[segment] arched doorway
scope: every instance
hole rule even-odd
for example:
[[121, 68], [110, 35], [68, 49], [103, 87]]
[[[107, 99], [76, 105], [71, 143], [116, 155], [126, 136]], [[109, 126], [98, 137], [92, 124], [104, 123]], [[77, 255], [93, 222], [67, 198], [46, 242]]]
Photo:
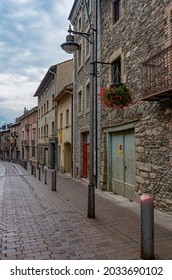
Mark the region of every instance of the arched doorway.
[[69, 173], [71, 172], [71, 167], [72, 151], [71, 144], [68, 142], [67, 141], [64, 145], [64, 172]]

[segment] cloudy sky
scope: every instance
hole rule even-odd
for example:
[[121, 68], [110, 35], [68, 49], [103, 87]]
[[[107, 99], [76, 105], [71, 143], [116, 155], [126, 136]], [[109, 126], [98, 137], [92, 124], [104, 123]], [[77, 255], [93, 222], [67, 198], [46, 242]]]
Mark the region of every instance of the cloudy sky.
[[0, 0], [0, 85], [0, 124], [14, 122], [15, 118], [23, 114], [24, 107], [30, 109], [37, 105], [37, 98], [33, 97], [36, 90], [47, 71], [50, 66], [69, 59], [72, 57], [63, 51], [60, 46], [65, 40], [69, 23], [68, 18], [70, 11], [74, 1], [72, 0]]

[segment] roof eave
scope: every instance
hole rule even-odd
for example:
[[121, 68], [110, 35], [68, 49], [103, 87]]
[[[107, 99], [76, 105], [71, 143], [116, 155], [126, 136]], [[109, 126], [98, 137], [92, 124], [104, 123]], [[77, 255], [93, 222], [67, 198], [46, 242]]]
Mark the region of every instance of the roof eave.
[[41, 93], [44, 87], [50, 78], [50, 77], [54, 74], [49, 71], [51, 71], [56, 73], [57, 67], [57, 65], [54, 65], [50, 67], [44, 77], [36, 91], [34, 95], [34, 97], [39, 96]]

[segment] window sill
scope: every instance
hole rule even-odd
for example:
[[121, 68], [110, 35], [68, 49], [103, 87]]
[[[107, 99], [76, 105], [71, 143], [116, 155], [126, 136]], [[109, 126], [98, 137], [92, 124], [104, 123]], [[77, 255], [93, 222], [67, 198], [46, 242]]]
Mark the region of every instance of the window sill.
[[114, 29], [118, 27], [118, 26], [124, 18], [124, 16], [122, 16], [117, 22], [113, 23], [112, 23], [110, 27], [111, 31]]
[[83, 112], [78, 112], [77, 116], [79, 117], [83, 116]]
[[86, 114], [90, 112], [90, 107], [87, 107], [85, 110], [85, 112]]
[[90, 53], [86, 55], [85, 60], [85, 64], [90, 58]]
[[80, 72], [83, 67], [83, 64], [79, 65], [81, 66], [77, 66], [77, 72]]

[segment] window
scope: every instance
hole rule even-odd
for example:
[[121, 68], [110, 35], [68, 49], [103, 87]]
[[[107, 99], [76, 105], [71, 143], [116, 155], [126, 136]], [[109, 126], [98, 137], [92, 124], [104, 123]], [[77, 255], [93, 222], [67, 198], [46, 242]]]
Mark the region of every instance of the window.
[[52, 94], [52, 107], [54, 107], [54, 94]]
[[166, 13], [164, 13], [164, 17], [165, 27], [164, 25], [166, 36], [165, 45], [167, 48], [170, 44], [171, 46], [172, 30], [172, 2], [169, 6], [168, 4], [167, 6], [164, 12]]
[[91, 0], [87, 0], [86, 2], [87, 8], [86, 13], [86, 17], [88, 20], [87, 11], [88, 9], [88, 13], [91, 14]]
[[63, 124], [63, 113], [61, 113], [60, 116], [60, 128], [62, 128]]
[[43, 127], [41, 127], [41, 139], [43, 136]]
[[[87, 59], [90, 54], [90, 43], [86, 38], [85, 41], [85, 55]], [[87, 33], [90, 33], [90, 29], [88, 29]], [[89, 39], [89, 38], [88, 37], [88, 39]]]
[[44, 115], [46, 112], [46, 105], [44, 103]]
[[35, 147], [32, 147], [32, 157], [35, 157]]
[[68, 128], [69, 124], [69, 109], [67, 109], [66, 112], [66, 125]]
[[46, 126], [46, 135], [48, 138], [48, 123]]
[[121, 1], [119, 0], [114, 0], [112, 6], [113, 4], [112, 9], [112, 16], [113, 24], [114, 24], [120, 19], [121, 15]]
[[47, 113], [49, 110], [49, 101], [47, 99]]
[[33, 131], [33, 138], [34, 142], [36, 138], [35, 135], [35, 131]]
[[52, 122], [52, 137], [54, 134], [54, 122]]
[[78, 31], [81, 31], [82, 29], [82, 17], [80, 15], [78, 22]]
[[122, 49], [123, 48], [120, 48], [117, 50], [111, 55], [110, 60], [109, 60], [112, 65], [109, 70], [109, 84], [120, 83], [126, 83], [126, 72], [125, 67], [126, 69], [125, 57], [124, 53]]
[[85, 95], [86, 105], [86, 109], [88, 109], [90, 104], [90, 84], [89, 82], [86, 86], [85, 94], [86, 96]]
[[114, 61], [112, 67], [112, 84], [117, 84], [121, 83], [121, 59], [120, 57]]
[[82, 92], [80, 91], [79, 90], [78, 94], [77, 98], [78, 96], [77, 101], [78, 113], [81, 113], [82, 111]]
[[80, 67], [82, 63], [82, 46], [80, 43], [79, 48], [77, 51], [77, 63], [78, 67]]

